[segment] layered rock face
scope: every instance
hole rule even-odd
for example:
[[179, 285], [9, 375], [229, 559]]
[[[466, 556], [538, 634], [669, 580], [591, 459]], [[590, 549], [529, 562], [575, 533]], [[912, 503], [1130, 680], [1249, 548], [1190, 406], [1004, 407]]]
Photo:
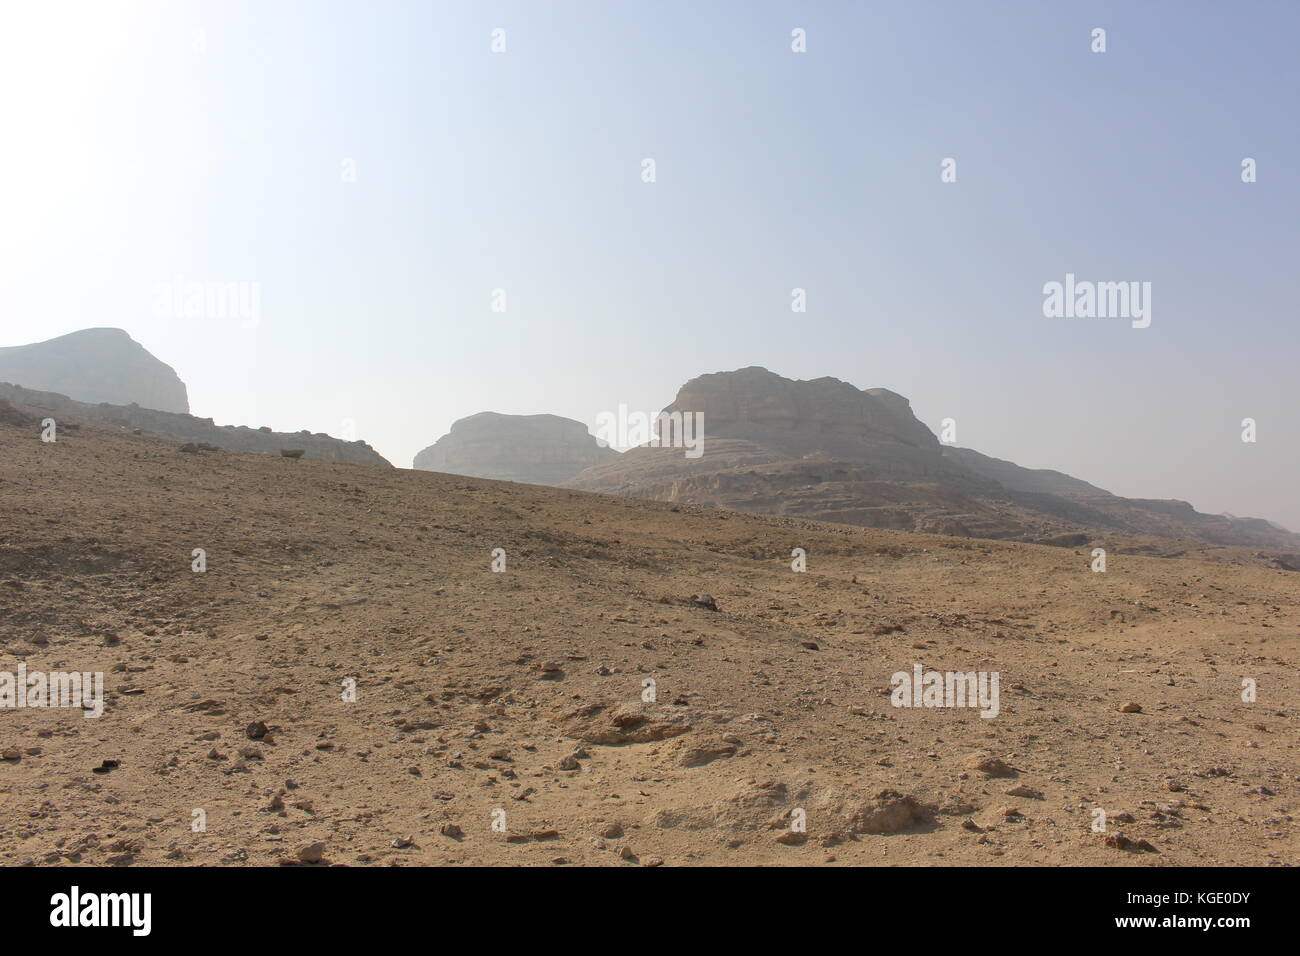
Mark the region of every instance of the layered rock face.
[[862, 390], [832, 377], [796, 382], [759, 367], [748, 367], [740, 370], [702, 375], [686, 383], [663, 414], [698, 414], [704, 437], [702, 455], [687, 459], [682, 448], [642, 446], [573, 478], [568, 486], [585, 490], [635, 494], [634, 487], [654, 483], [658, 498], [669, 484], [680, 488], [682, 479], [699, 486], [701, 477], [726, 472], [758, 475], [757, 467], [779, 464], [788, 475], [807, 465], [808, 475], [817, 480], [824, 461], [852, 466], [857, 480], [878, 481], [938, 482], [972, 492], [997, 490], [997, 483], [945, 459], [940, 441], [915, 417], [906, 398], [885, 389]]
[[454, 422], [449, 433], [415, 456], [413, 465], [416, 469], [535, 484], [559, 485], [588, 467], [618, 458], [618, 453], [610, 448], [602, 447], [581, 422], [553, 415], [509, 415], [492, 412], [482, 412]]
[[1031, 541], [1074, 547], [1104, 533], [1194, 540], [1210, 544], [1295, 549], [1300, 537], [1263, 522], [1201, 514], [1185, 503], [1126, 499], [1060, 472], [1028, 469], [969, 450], [945, 446], [914, 416], [906, 399], [886, 389], [862, 390], [833, 378], [794, 382], [759, 367], [700, 376], [684, 385], [665, 413], [703, 413], [703, 454], [688, 459], [681, 448], [641, 446], [574, 476], [564, 486], [575, 489], [892, 529]]
[[832, 377], [798, 382], [758, 367], [700, 376], [685, 384], [664, 413], [702, 414], [703, 450], [699, 458], [686, 458], [683, 448], [642, 446], [572, 477], [565, 486], [576, 489], [887, 528], [994, 537], [1022, 537], [1038, 531], [1007, 510], [982, 503], [981, 498], [996, 498], [1004, 491], [996, 482], [947, 460], [938, 439], [915, 417], [906, 398], [886, 389], [863, 390]]
[[90, 328], [43, 342], [0, 349], [0, 380], [35, 390], [57, 393], [81, 402], [126, 405], [134, 403], [146, 408], [175, 413], [189, 413], [187, 388], [173, 369], [156, 358], [120, 328]]
[[212, 419], [156, 410], [135, 405], [92, 404], [75, 401], [63, 395], [0, 383], [0, 402], [9, 402], [31, 422], [52, 416], [61, 428], [66, 422], [97, 421], [124, 428], [168, 436], [186, 442], [203, 442], [233, 452], [250, 452], [279, 455], [282, 450], [303, 450], [303, 457], [331, 461], [391, 467], [390, 463], [363, 441], [349, 442], [320, 433], [307, 432], [279, 433], [267, 428], [253, 428], [246, 426], [216, 425]]
[[915, 417], [906, 399], [886, 389], [861, 390], [848, 383], [829, 377], [808, 381], [789, 380], [760, 367], [750, 367], [730, 372], [707, 374], [688, 381], [664, 412], [702, 412], [705, 436], [747, 441], [787, 457], [797, 458], [812, 454], [824, 454], [841, 461], [870, 466], [878, 476], [908, 477], [935, 476], [951, 470], [943, 464], [939, 440]]

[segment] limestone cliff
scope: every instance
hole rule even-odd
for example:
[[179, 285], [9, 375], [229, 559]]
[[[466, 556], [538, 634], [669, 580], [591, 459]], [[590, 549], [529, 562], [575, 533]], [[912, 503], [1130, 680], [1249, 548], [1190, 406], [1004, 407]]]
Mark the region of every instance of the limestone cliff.
[[0, 349], [0, 380], [34, 390], [58, 393], [80, 402], [141, 406], [166, 412], [189, 413], [189, 406], [186, 387], [173, 369], [155, 357], [120, 328], [89, 328], [42, 342]]

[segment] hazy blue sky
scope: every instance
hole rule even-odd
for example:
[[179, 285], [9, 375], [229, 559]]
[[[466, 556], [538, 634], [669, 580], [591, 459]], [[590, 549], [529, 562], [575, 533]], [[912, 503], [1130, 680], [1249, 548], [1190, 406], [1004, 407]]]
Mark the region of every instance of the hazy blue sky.
[[[0, 12], [0, 346], [33, 342], [88, 326], [120, 326], [182, 375], [195, 413], [229, 423], [341, 433], [344, 421], [401, 467], [466, 414], [552, 412], [588, 422], [620, 404], [656, 411], [693, 375], [757, 364], [794, 378], [833, 377], [903, 393], [930, 428], [956, 418], [958, 443], [1032, 467], [1055, 467], [1124, 495], [1185, 498], [1202, 510], [1266, 516], [1300, 530], [1300, 379], [1296, 370], [1300, 263], [1300, 4], [1292, 2], [653, 2], [324, 2], [63, 3], [9, 0]], [[1045, 319], [1042, 286], [1070, 272], [1086, 280], [1152, 282], [1152, 325], [1135, 330], [1126, 319]], [[158, 315], [150, 293], [174, 278], [261, 283], [260, 323]], [[1245, 416], [1258, 420], [1258, 443], [1239, 440]], [[791, 313], [792, 288], [807, 289], [808, 312]], [[957, 159], [957, 183], [939, 182], [944, 157]], [[1258, 183], [1241, 182], [1242, 158], [1258, 161]], [[807, 53], [791, 52], [792, 29], [807, 30]], [[1094, 27], [1107, 30], [1107, 52], [1090, 52]], [[507, 312], [490, 311], [492, 289], [506, 289]], [[642, 159], [656, 160], [657, 182], [642, 182]], [[505, 30], [506, 52], [490, 52], [493, 29]]]

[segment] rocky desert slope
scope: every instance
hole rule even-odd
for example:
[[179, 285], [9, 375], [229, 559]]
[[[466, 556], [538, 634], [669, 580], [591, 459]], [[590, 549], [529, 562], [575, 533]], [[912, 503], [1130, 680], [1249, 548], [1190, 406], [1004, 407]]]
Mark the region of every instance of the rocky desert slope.
[[[1089, 864], [1160, 866], [1297, 863], [1299, 655], [1294, 573], [1251, 565], [1249, 555], [1207, 548], [1216, 561], [1111, 555], [1105, 573], [1092, 572], [1087, 550], [843, 526], [414, 471], [226, 452], [178, 453], [177, 442], [87, 419], [45, 444], [27, 410], [10, 407], [0, 418], [0, 629], [4, 669], [104, 671], [107, 706], [98, 720], [67, 709], [11, 709], [0, 714], [0, 862], [12, 864], [322, 865]], [[969, 708], [893, 707], [890, 676], [916, 667], [1000, 675], [1000, 709], [990, 719]], [[792, 571], [792, 549], [806, 550], [806, 572]], [[195, 548], [206, 551], [206, 572], [192, 571]], [[1243, 701], [1243, 679], [1257, 683], [1257, 700]]]
[[0, 383], [0, 402], [24, 406], [32, 416], [42, 419], [53, 418], [59, 427], [65, 420], [74, 423], [91, 419], [134, 432], [149, 433], [176, 439], [189, 446], [209, 445], [231, 451], [279, 455], [283, 451], [302, 451], [302, 457], [390, 467], [390, 463], [363, 440], [349, 441], [305, 430], [291, 433], [276, 432], [268, 427], [216, 425], [213, 419], [156, 410], [133, 405], [91, 404], [73, 401], [66, 396]]
[[88, 328], [40, 343], [0, 348], [0, 383], [9, 383], [40, 391], [55, 392], [85, 403], [133, 404], [166, 412], [186, 413], [190, 411], [186, 387], [173, 369], [153, 356], [120, 328]]
[[581, 422], [549, 414], [517, 415], [483, 412], [455, 421], [448, 433], [414, 456], [413, 467], [417, 469], [536, 484], [559, 485], [590, 466], [617, 459], [618, 452], [599, 444]]

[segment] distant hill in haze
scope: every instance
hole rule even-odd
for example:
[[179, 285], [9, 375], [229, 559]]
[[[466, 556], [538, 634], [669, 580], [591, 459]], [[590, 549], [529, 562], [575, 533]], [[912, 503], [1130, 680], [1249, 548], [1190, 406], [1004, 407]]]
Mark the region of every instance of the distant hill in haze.
[[58, 393], [80, 402], [126, 405], [133, 404], [166, 412], [189, 413], [189, 406], [186, 386], [171, 367], [156, 358], [120, 328], [89, 328], [42, 342], [0, 349], [0, 381], [35, 390]]
[[618, 452], [599, 444], [582, 423], [555, 415], [510, 415], [493, 412], [483, 412], [456, 421], [448, 434], [416, 455], [413, 464], [414, 469], [536, 484], [559, 485], [589, 466], [618, 457]]

